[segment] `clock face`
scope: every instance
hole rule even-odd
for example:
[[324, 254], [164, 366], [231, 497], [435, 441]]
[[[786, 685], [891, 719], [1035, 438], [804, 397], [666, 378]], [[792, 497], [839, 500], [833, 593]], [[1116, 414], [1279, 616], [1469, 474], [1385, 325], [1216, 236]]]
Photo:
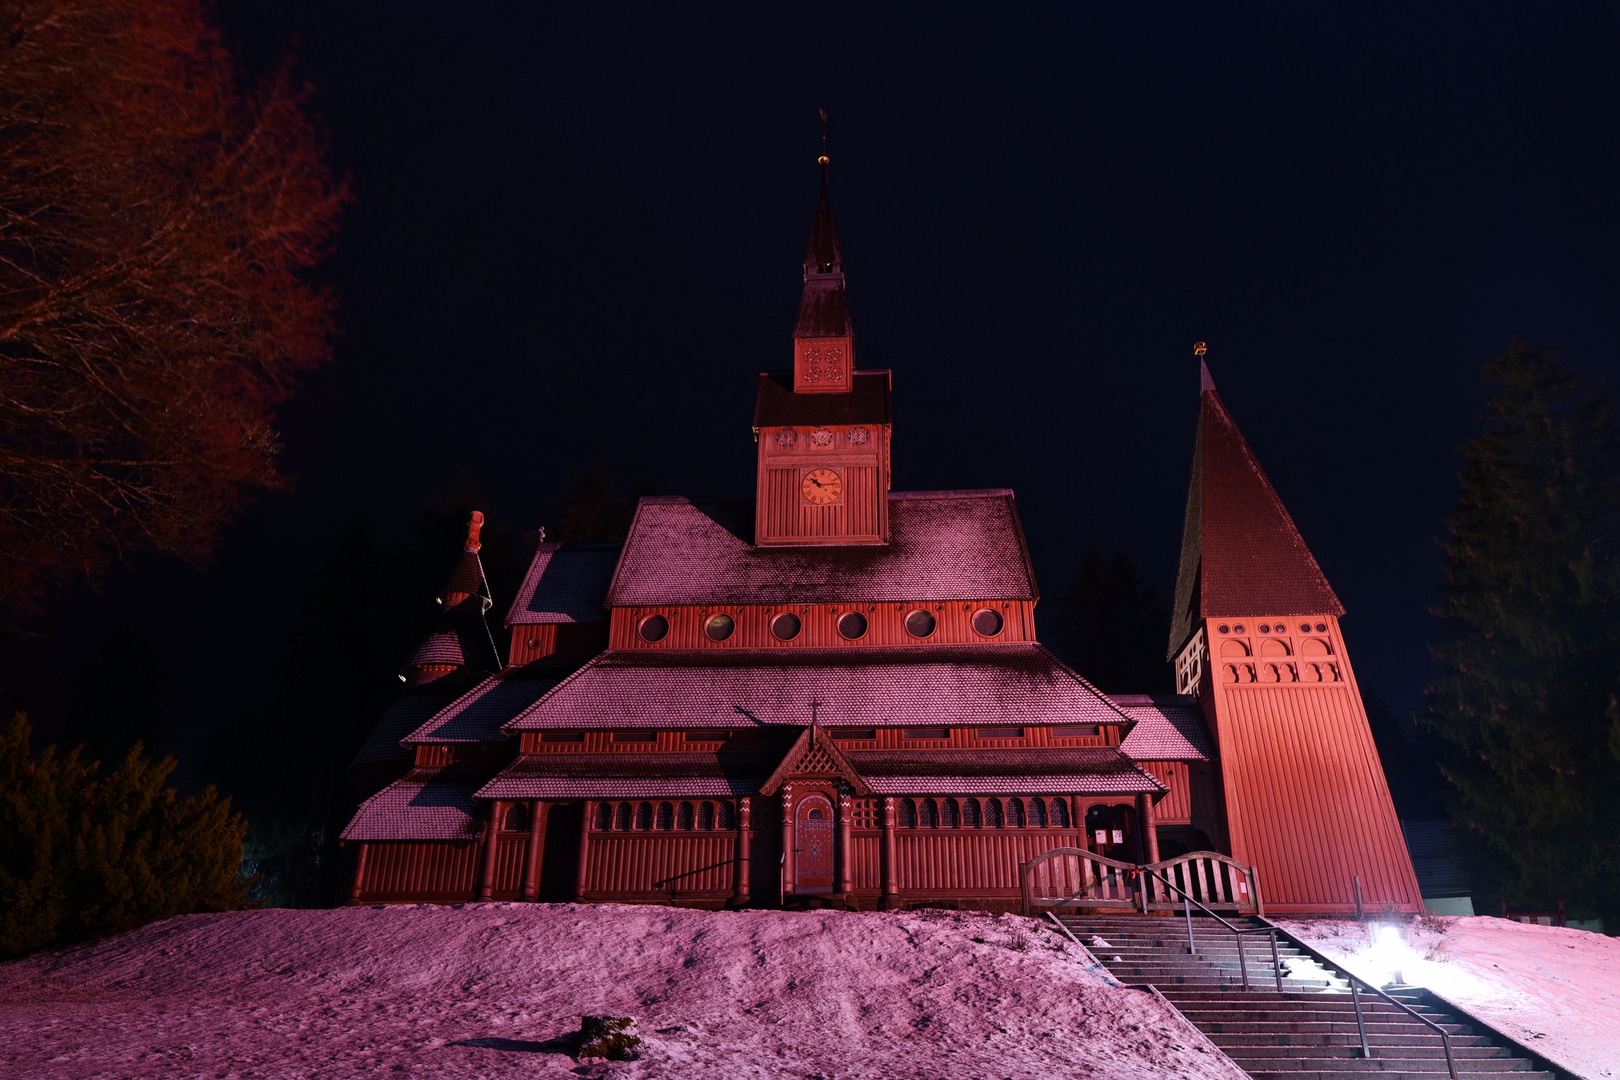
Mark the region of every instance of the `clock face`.
[[828, 505], [836, 502], [841, 498], [842, 482], [840, 475], [832, 469], [820, 468], [809, 471], [802, 482], [802, 492], [805, 500], [814, 505]]

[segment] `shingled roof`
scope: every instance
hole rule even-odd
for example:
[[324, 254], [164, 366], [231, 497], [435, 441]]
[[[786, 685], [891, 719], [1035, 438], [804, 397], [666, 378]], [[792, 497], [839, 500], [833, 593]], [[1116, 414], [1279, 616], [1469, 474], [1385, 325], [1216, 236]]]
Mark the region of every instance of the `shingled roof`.
[[724, 603], [735, 604], [970, 600], [975, 599], [1028, 600], [1038, 594], [1012, 492], [1001, 488], [978, 491], [892, 493], [889, 497], [891, 540], [887, 545], [801, 548], [756, 547], [751, 543], [755, 509], [752, 500], [695, 501], [677, 497], [642, 498], [607, 599], [612, 606]]
[[855, 370], [849, 392], [808, 394], [793, 392], [791, 371], [762, 372], [759, 378], [753, 422], [754, 429], [816, 425], [889, 424], [892, 418], [891, 394], [893, 377], [887, 369]]
[[479, 798], [500, 799], [551, 798], [725, 798], [755, 793], [782, 755], [779, 750], [773, 754], [721, 754], [692, 752], [635, 754], [548, 754], [525, 756], [512, 763], [477, 793]]
[[[406, 692], [387, 709], [382, 719], [374, 729], [349, 767], [351, 771], [363, 766], [388, 762], [403, 764], [413, 760], [414, 752], [401, 746], [401, 740], [420, 728], [460, 695], [440, 692], [447, 680], [441, 680]], [[458, 685], [465, 687], [468, 680], [476, 680], [476, 676], [467, 674]]]
[[958, 751], [845, 751], [846, 758], [875, 794], [980, 794], [1127, 793], [1164, 791], [1165, 787], [1112, 747], [981, 750], [969, 753]]
[[518, 668], [484, 680], [471, 690], [438, 711], [401, 740], [404, 746], [434, 743], [508, 743], [501, 729], [522, 713], [561, 680], [561, 673], [548, 669]]
[[614, 651], [595, 658], [504, 728], [507, 733], [541, 729], [697, 727], [734, 728], [811, 722], [812, 702], [823, 725], [924, 725], [1131, 724], [1132, 720], [1042, 646], [1032, 643], [1010, 645], [690, 652]]
[[623, 545], [616, 543], [570, 543], [540, 543], [507, 617], [507, 626], [539, 624], [596, 623], [607, 621], [606, 596]]
[[489, 601], [481, 595], [472, 594], [438, 613], [429, 632], [404, 665], [404, 669], [443, 665], [493, 672], [502, 667], [484, 614]]
[[489, 778], [486, 771], [451, 768], [413, 769], [402, 778], [364, 801], [340, 837], [346, 841], [428, 840], [474, 840], [480, 835], [481, 825], [473, 800], [474, 793]]
[[1218, 756], [1197, 698], [1180, 696], [1111, 695], [1111, 699], [1136, 721], [1136, 725], [1122, 743], [1120, 750], [1135, 761], [1209, 761]]
[[1189, 489], [1169, 653], [1172, 660], [1202, 619], [1246, 616], [1323, 614], [1342, 615], [1344, 610], [1298, 530], [1203, 368], [1200, 412]]

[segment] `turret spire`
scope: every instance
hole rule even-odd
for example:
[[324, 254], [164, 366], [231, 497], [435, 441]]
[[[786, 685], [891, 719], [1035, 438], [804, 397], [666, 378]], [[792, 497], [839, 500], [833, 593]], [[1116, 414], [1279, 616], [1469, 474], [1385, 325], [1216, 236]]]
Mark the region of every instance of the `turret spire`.
[[804, 285], [795, 330], [795, 369], [794, 390], [799, 393], [848, 392], [853, 382], [853, 339], [846, 298], [843, 260], [830, 203], [826, 133], [826, 113], [822, 110], [822, 151], [817, 160], [820, 170], [820, 193], [803, 264]]

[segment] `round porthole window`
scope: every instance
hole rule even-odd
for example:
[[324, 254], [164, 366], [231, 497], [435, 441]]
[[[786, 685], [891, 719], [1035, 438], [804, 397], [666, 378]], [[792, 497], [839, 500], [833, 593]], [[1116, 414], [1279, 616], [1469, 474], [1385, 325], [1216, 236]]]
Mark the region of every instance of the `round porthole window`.
[[731, 616], [723, 613], [710, 617], [705, 624], [705, 633], [712, 641], [726, 641], [735, 631], [735, 621]]
[[669, 630], [669, 622], [664, 616], [655, 614], [646, 617], [639, 622], [638, 629], [641, 637], [645, 640], [651, 642], [656, 642], [664, 638]]
[[1245, 628], [1243, 624], [1239, 623], [1234, 625], [1234, 632], [1241, 634], [1245, 632]]
[[997, 635], [1002, 631], [1004, 623], [1001, 615], [996, 611], [986, 608], [975, 612], [972, 618], [972, 625], [975, 631], [983, 636], [992, 637]]
[[798, 636], [802, 627], [801, 620], [795, 615], [791, 613], [782, 613], [773, 618], [770, 625], [772, 634], [780, 640], [792, 640]]
[[859, 639], [864, 636], [868, 628], [868, 622], [865, 616], [858, 612], [850, 611], [839, 617], [837, 624], [838, 630], [842, 637], [851, 640]]
[[1315, 625], [1316, 632], [1321, 633], [1326, 632], [1327, 628], [1325, 623], [1320, 623], [1320, 622]]
[[1221, 624], [1218, 628], [1218, 632], [1224, 635], [1230, 633], [1230, 626], [1226, 624]]
[[1270, 624], [1261, 624], [1259, 627], [1259, 632], [1263, 634], [1270, 633], [1271, 629]]
[[905, 626], [909, 634], [914, 637], [923, 638], [930, 636], [936, 629], [936, 620], [933, 614], [925, 610], [917, 610], [912, 612], [906, 617]]

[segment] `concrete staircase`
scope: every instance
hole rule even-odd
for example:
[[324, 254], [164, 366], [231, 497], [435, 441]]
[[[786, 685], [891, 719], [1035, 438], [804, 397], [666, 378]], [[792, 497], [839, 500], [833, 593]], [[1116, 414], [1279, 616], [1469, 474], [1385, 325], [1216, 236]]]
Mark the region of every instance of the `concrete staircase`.
[[[1384, 1080], [1435, 1080], [1449, 1076], [1440, 1037], [1429, 1027], [1362, 989], [1361, 1000], [1371, 1058], [1363, 1056], [1348, 982], [1282, 938], [1277, 948], [1284, 976], [1282, 993], [1277, 991], [1269, 939], [1263, 934], [1245, 935], [1244, 948], [1252, 990], [1243, 990], [1235, 936], [1208, 917], [1193, 918], [1197, 954], [1188, 953], [1185, 919], [1122, 915], [1060, 916], [1060, 920], [1122, 984], [1154, 987], [1255, 1080], [1327, 1080], [1372, 1075]], [[1421, 991], [1403, 991], [1392, 995], [1449, 1032], [1459, 1077], [1512, 1073], [1513, 1080], [1552, 1080], [1553, 1076], [1453, 1015], [1433, 1006]], [[1232, 919], [1239, 927], [1260, 925], [1255, 919]]]

